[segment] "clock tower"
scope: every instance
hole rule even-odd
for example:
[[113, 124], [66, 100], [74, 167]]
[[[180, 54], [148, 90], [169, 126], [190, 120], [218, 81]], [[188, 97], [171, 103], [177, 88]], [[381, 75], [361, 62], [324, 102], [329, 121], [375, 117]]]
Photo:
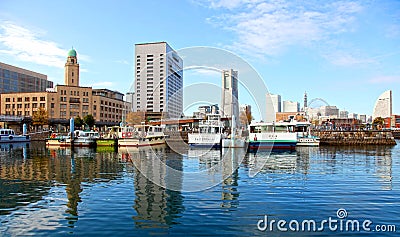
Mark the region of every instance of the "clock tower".
[[68, 53], [67, 61], [65, 65], [65, 75], [64, 77], [65, 81], [65, 85], [70, 86], [79, 86], [79, 65], [77, 61], [77, 54], [75, 50], [75, 49], [72, 48]]

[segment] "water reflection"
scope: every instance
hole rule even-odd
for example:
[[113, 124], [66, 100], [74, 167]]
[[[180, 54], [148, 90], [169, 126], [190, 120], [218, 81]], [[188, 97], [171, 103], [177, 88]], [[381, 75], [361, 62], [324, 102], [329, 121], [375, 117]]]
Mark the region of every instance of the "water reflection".
[[[333, 215], [336, 208], [343, 207], [352, 211], [352, 216], [371, 217], [377, 223], [392, 223], [396, 218], [398, 211], [397, 199], [398, 195], [399, 148], [373, 147], [298, 147], [295, 152], [246, 154], [242, 149], [210, 150], [184, 150], [180, 155], [163, 146], [146, 149], [121, 149], [117, 152], [91, 149], [48, 149], [32, 144], [28, 147], [0, 149], [0, 232], [5, 235], [66, 235], [71, 233], [77, 235], [113, 234], [122, 235], [154, 235], [158, 234], [185, 235], [189, 232], [207, 235], [216, 235], [222, 233], [232, 236], [248, 236], [258, 234], [256, 227], [257, 220], [264, 214], [294, 219], [321, 218]], [[262, 164], [261, 173], [252, 178], [248, 173], [249, 167]], [[192, 193], [196, 188], [208, 187]], [[304, 211], [305, 205], [309, 211]]]
[[[65, 212], [65, 217], [69, 227], [74, 227], [75, 223], [78, 219], [78, 205], [82, 200], [80, 195], [83, 190], [82, 183], [101, 182], [107, 182], [113, 179], [119, 178], [120, 174], [123, 170], [123, 166], [117, 162], [116, 153], [96, 153], [92, 150], [78, 149], [71, 150], [70, 148], [49, 150], [44, 148], [44, 146], [35, 146], [35, 148], [30, 150], [27, 160], [22, 152], [18, 152], [20, 148], [8, 150], [13, 154], [8, 156], [1, 156], [0, 165], [1, 202], [0, 203], [0, 215], [7, 215], [30, 207], [44, 201], [51, 195], [53, 191], [58, 191], [58, 187], [65, 187], [66, 201], [65, 205], [67, 209], [58, 209]], [[16, 214], [16, 216], [11, 216], [9, 221], [14, 218], [19, 219], [24, 218]], [[35, 220], [39, 222], [40, 218], [30, 220], [32, 226]]]
[[239, 205], [239, 194], [238, 187], [239, 173], [238, 171], [239, 167], [239, 163], [243, 158], [245, 154], [245, 149], [231, 148], [229, 149], [223, 149], [223, 155], [224, 159], [222, 160], [223, 180], [221, 185], [222, 193], [222, 200], [221, 207], [230, 209], [233, 208], [237, 208]]
[[371, 145], [363, 147], [358, 146], [352, 147], [353, 146], [345, 147], [330, 147], [326, 146], [320, 147], [319, 156], [322, 162], [327, 164], [328, 169], [324, 171], [334, 174], [342, 172], [338, 167], [342, 168], [344, 164], [348, 167], [354, 167], [354, 166], [362, 168], [360, 172], [372, 173], [381, 179], [381, 188], [384, 190], [392, 190], [392, 165], [392, 154], [395, 148], [392, 146], [375, 146]]
[[137, 214], [133, 218], [135, 222], [135, 226], [139, 228], [166, 228], [173, 224], [179, 223], [178, 220], [184, 210], [183, 203], [183, 197], [180, 191], [176, 191], [182, 189], [182, 172], [170, 172], [171, 170], [182, 171], [183, 163], [181, 155], [166, 149], [165, 145], [160, 146], [137, 148], [121, 148], [120, 159], [126, 162], [130, 162], [133, 166], [130, 172], [134, 174], [135, 197], [134, 208]]

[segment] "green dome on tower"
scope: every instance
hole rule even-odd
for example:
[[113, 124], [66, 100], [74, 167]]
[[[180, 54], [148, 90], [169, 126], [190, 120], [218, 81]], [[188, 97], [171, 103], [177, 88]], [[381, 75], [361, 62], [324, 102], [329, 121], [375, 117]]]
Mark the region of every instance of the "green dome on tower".
[[76, 57], [77, 53], [75, 49], [71, 48], [73, 49], [69, 50], [68, 55], [68, 57]]

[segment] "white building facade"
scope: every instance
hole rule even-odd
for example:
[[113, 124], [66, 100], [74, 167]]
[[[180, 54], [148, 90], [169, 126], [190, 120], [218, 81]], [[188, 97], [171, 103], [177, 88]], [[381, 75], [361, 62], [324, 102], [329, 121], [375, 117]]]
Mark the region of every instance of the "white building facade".
[[183, 61], [175, 51], [165, 42], [156, 42], [154, 43], [150, 43], [136, 44], [135, 47], [135, 93], [133, 103], [134, 111], [161, 112], [165, 113], [171, 118], [180, 118], [183, 112]]

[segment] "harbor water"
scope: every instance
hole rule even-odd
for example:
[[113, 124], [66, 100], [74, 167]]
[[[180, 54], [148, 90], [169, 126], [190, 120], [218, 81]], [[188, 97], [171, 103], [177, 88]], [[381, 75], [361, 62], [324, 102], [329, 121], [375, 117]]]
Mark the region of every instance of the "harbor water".
[[[291, 152], [246, 154], [242, 149], [212, 150], [172, 150], [162, 145], [149, 149], [120, 149], [116, 151], [111, 148], [85, 149], [46, 149], [44, 144], [32, 142], [13, 146], [1, 144], [0, 154], [0, 236], [170, 236], [373, 236], [398, 236], [400, 229], [400, 146], [334, 147], [299, 147]], [[359, 223], [359, 228], [351, 228], [346, 222]]]

